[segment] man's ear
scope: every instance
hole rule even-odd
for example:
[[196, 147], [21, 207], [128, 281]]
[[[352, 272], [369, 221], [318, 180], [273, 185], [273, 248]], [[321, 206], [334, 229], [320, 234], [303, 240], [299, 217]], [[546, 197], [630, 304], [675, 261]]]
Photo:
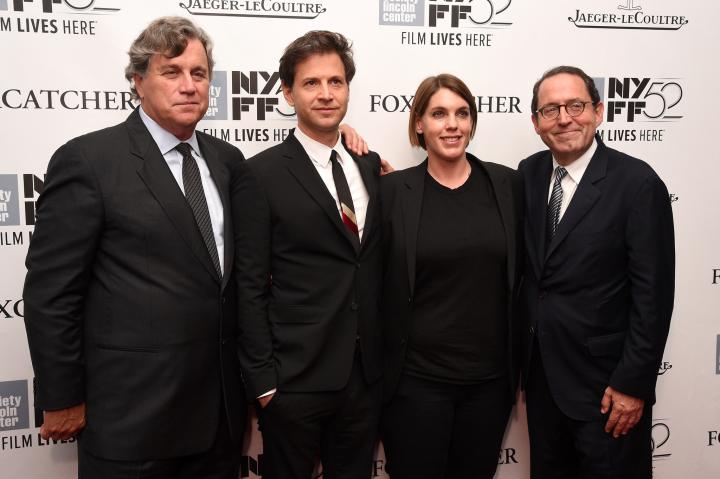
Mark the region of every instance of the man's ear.
[[291, 86], [287, 86], [285, 83], [281, 83], [281, 87], [282, 89], [283, 95], [286, 101], [290, 106], [294, 107], [294, 100], [292, 96], [292, 88]]

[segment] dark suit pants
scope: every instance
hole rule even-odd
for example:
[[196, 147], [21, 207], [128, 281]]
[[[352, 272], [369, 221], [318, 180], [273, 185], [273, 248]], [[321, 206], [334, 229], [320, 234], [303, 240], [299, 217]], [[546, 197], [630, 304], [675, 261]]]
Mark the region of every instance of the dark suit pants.
[[[175, 458], [155, 460], [133, 461], [118, 461], [97, 457], [88, 452], [83, 445], [82, 437], [79, 438], [78, 449], [78, 479], [237, 479], [239, 474], [239, 464], [241, 449], [241, 445], [232, 440], [224, 412], [220, 415], [221, 421], [218, 426], [215, 441], [210, 450], [202, 453]], [[174, 438], [170, 440], [182, 441], [182, 438]], [[193, 434], [193, 430], [186, 433]]]
[[393, 479], [492, 479], [498, 464], [499, 451], [511, 408], [507, 380], [502, 378], [472, 385], [453, 385], [402, 375], [397, 392], [384, 410], [382, 422], [383, 440], [387, 462], [386, 469]]
[[549, 389], [540, 355], [534, 353], [526, 390], [528, 423], [531, 454], [531, 479], [648, 479], [652, 477], [651, 452], [651, 435], [652, 407], [646, 404], [640, 421], [627, 435], [616, 438], [603, 430], [608, 418], [600, 413], [600, 397], [597, 406], [597, 420], [581, 421], [570, 418], [559, 409]]
[[348, 384], [341, 391], [325, 392], [292, 392], [278, 391], [265, 408], [259, 408], [259, 426], [263, 439], [263, 468], [262, 475], [264, 479], [310, 479], [318, 458], [322, 462], [324, 479], [369, 479], [372, 470], [382, 398], [381, 381], [369, 385], [365, 382], [359, 357], [356, 356]]

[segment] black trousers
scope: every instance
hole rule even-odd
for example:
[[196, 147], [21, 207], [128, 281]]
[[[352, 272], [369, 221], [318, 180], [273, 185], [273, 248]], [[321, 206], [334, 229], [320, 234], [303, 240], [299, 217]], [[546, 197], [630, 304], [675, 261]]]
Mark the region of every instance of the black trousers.
[[347, 385], [341, 391], [325, 392], [290, 392], [278, 391], [265, 408], [258, 407], [259, 426], [263, 439], [263, 479], [310, 479], [317, 460], [321, 460], [324, 479], [368, 479], [371, 474], [376, 443], [382, 397], [381, 381], [368, 385], [365, 381], [359, 356], [356, 356], [350, 378]]
[[651, 438], [652, 407], [646, 403], [640, 422], [625, 436], [615, 438], [604, 430], [608, 415], [600, 415], [600, 396], [597, 403], [598, 417], [591, 421], [578, 421], [567, 416], [558, 407], [548, 386], [544, 369], [539, 352], [533, 354], [526, 390], [528, 424], [531, 454], [531, 479], [648, 479], [652, 477], [652, 461]]
[[506, 377], [474, 385], [453, 385], [402, 375], [397, 392], [384, 410], [382, 422], [382, 437], [387, 461], [386, 469], [393, 479], [491, 479], [496, 471], [502, 440], [509, 416], [511, 405]]
[[[78, 479], [237, 479], [239, 474], [239, 464], [242, 445], [232, 441], [224, 410], [222, 411], [214, 443], [210, 450], [202, 453], [170, 459], [139, 461], [119, 461], [102, 458], [93, 455], [84, 448], [82, 437], [78, 440]], [[192, 430], [187, 432], [192, 435]]]

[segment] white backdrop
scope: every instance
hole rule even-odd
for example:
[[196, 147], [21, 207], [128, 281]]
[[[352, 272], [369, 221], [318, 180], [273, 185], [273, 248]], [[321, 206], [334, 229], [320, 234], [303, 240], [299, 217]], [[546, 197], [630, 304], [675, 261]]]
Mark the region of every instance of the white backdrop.
[[[278, 89], [277, 62], [286, 44], [310, 28], [340, 31], [354, 41], [358, 72], [352, 83], [348, 122], [360, 131], [373, 148], [400, 169], [421, 161], [423, 152], [409, 148], [406, 133], [408, 103], [418, 83], [428, 75], [449, 71], [466, 80], [481, 106], [476, 136], [468, 149], [481, 158], [515, 167], [520, 160], [543, 147], [529, 121], [532, 83], [548, 68], [562, 63], [580, 66], [596, 79], [606, 103], [606, 119], [600, 130], [608, 145], [644, 159], [656, 169], [673, 195], [677, 242], [677, 288], [673, 324], [658, 382], [658, 401], [654, 409], [654, 477], [714, 479], [720, 474], [720, 332], [717, 317], [720, 304], [720, 228], [713, 193], [720, 169], [713, 136], [719, 104], [717, 92], [720, 4], [695, 0], [590, 0], [533, 2], [526, 0], [236, 0], [155, 1], [121, 0], [0, 0], [0, 42], [3, 46], [0, 85], [0, 355], [0, 478], [75, 477], [75, 444], [44, 444], [38, 437], [32, 400], [32, 374], [23, 325], [22, 286], [25, 272], [24, 259], [32, 226], [32, 211], [52, 151], [72, 137], [123, 121], [132, 108], [123, 74], [129, 44], [151, 19], [163, 15], [186, 15], [207, 30], [215, 41], [216, 70], [210, 112], [199, 128], [235, 143], [248, 157], [278, 142], [295, 122]], [[498, 479], [529, 478], [529, 458], [523, 401], [521, 396], [501, 450]], [[262, 444], [254, 426], [244, 454], [242, 477], [260, 477]], [[381, 451], [372, 477], [386, 477]]]

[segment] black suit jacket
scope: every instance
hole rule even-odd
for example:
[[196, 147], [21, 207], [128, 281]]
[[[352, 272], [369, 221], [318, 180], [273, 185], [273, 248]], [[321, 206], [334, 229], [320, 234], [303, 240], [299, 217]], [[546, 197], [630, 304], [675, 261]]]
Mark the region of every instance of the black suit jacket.
[[533, 338], [536, 334], [549, 386], [555, 400], [564, 413], [578, 420], [597, 420], [603, 391], [608, 385], [624, 393], [653, 402], [658, 369], [668, 332], [673, 305], [674, 285], [674, 229], [669, 195], [664, 183], [646, 163], [605, 146], [598, 137], [598, 146], [549, 245], [545, 246], [545, 221], [553, 159], [549, 151], [540, 152], [522, 161], [519, 168], [524, 178], [527, 203], [526, 240], [527, 258], [523, 297], [525, 316], [529, 323], [526, 332], [525, 365], [530, 361]]
[[236, 291], [232, 265], [234, 254], [229, 194], [230, 181], [243, 157], [237, 148], [198, 131], [198, 142], [224, 205], [225, 277], [218, 278], [192, 213], [167, 164], [136, 110], [122, 124], [75, 138], [60, 148], [50, 160], [44, 190], [38, 202], [37, 221], [27, 257], [28, 270], [24, 291], [26, 328], [37, 382], [36, 407], [53, 411], [86, 402], [87, 424], [82, 433], [83, 446], [96, 455], [114, 460], [141, 460], [174, 457], [201, 452], [212, 447], [223, 401], [233, 436], [241, 440], [245, 413], [240, 371], [237, 359]]
[[361, 245], [357, 250], [348, 231], [342, 222], [335, 202], [302, 146], [292, 132], [283, 143], [266, 150], [244, 164], [237, 185], [233, 190], [233, 210], [236, 228], [236, 250], [241, 332], [241, 363], [250, 399], [273, 389], [298, 392], [339, 390], [347, 384], [358, 342], [366, 380], [369, 384], [379, 379], [381, 372], [381, 330], [378, 310], [381, 270], [378, 191], [379, 157], [373, 153], [355, 159], [369, 195], [369, 202]]
[[[385, 362], [384, 389], [386, 400], [393, 396], [403, 368], [408, 340], [411, 327], [416, 261], [416, 246], [427, 166], [427, 160], [417, 166], [385, 176], [381, 182], [381, 196], [383, 208], [383, 248], [386, 254], [382, 305], [383, 321], [386, 333], [385, 337], [384, 358]], [[508, 396], [513, 402], [519, 375], [519, 359], [516, 341], [518, 336], [516, 303], [523, 258], [522, 212], [523, 206], [522, 184], [516, 171], [501, 165], [481, 161], [468, 153], [469, 160], [477, 164], [489, 178], [504, 228], [507, 254], [507, 315], [509, 322], [507, 344], [507, 368], [510, 385]]]

